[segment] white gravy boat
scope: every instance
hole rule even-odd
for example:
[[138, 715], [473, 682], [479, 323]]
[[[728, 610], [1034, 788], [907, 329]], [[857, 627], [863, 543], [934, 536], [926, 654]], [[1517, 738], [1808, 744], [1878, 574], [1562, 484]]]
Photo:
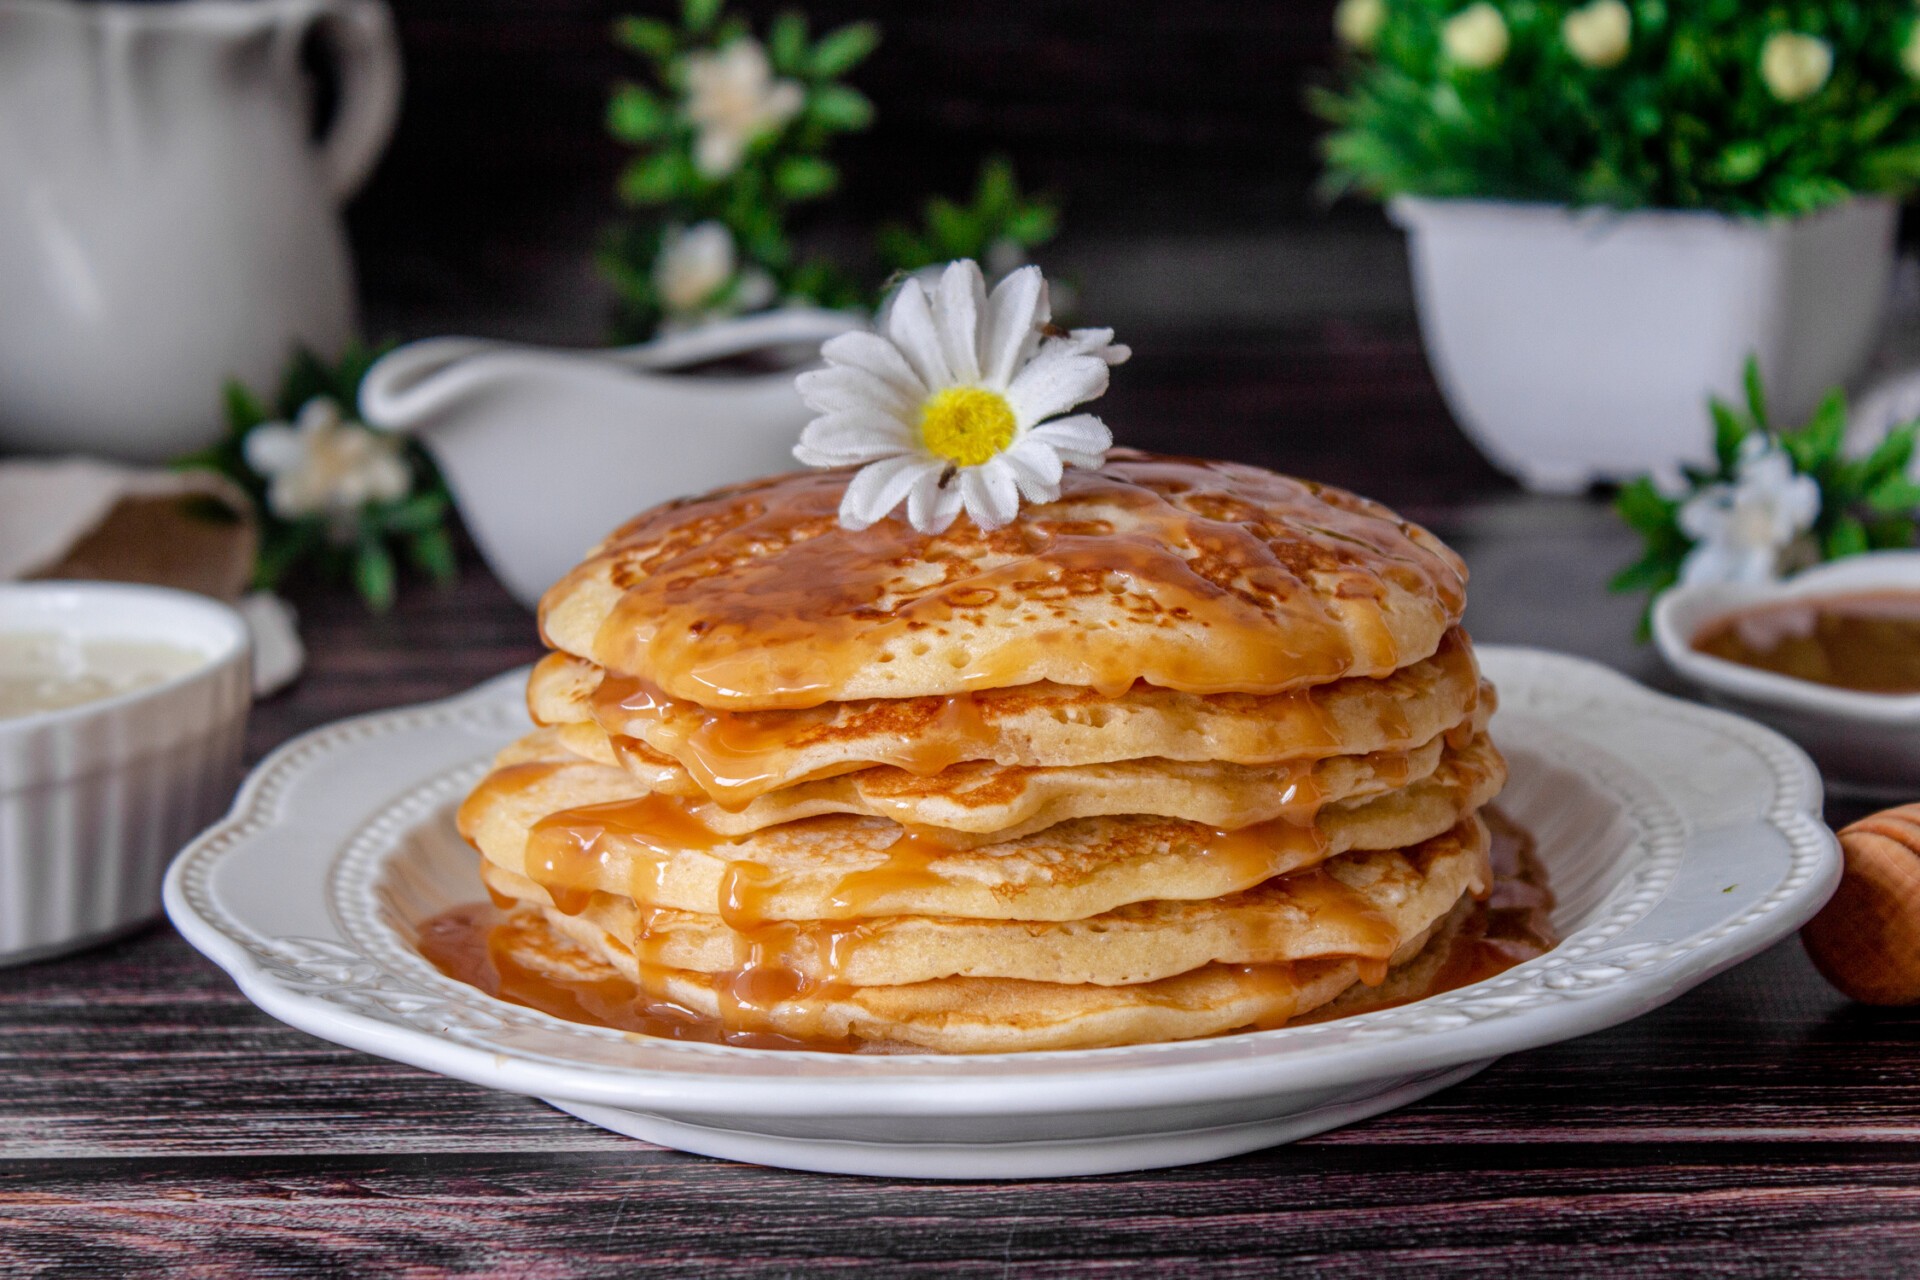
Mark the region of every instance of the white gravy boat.
[[[809, 415], [794, 386], [794, 373], [816, 359], [820, 342], [865, 325], [860, 316], [795, 307], [724, 322], [634, 347], [605, 350], [553, 349], [447, 336], [415, 342], [388, 354], [371, 368], [360, 389], [361, 416], [372, 425], [417, 436], [440, 467], [483, 557], [514, 596], [529, 606], [597, 542], [630, 517], [664, 500], [795, 467], [791, 451]], [[719, 359], [770, 351], [782, 366], [777, 372], [744, 376], [693, 374], [687, 370]]]

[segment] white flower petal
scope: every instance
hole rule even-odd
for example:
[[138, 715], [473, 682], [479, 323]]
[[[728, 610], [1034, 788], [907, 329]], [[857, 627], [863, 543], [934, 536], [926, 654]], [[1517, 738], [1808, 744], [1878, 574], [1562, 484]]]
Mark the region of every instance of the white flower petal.
[[987, 303], [985, 284], [978, 265], [969, 259], [948, 264], [940, 280], [934, 306], [934, 319], [947, 365], [956, 383], [972, 385], [981, 379], [980, 342], [982, 322]]
[[1103, 394], [1108, 386], [1109, 367], [1096, 357], [1074, 354], [1063, 346], [1045, 347], [1015, 376], [1005, 395], [1021, 427], [1032, 426]]
[[337, 402], [326, 396], [317, 396], [308, 400], [300, 409], [296, 417], [296, 426], [299, 431], [310, 434], [323, 433], [339, 427], [342, 422], [342, 412]]
[[1821, 509], [1821, 495], [1818, 483], [1808, 476], [1796, 475], [1789, 484], [1781, 502], [1781, 509], [1788, 521], [1792, 536], [1809, 530], [1817, 520]]
[[957, 482], [950, 482], [942, 488], [940, 481], [946, 470], [942, 464], [931, 466], [918, 476], [908, 496], [908, 520], [912, 526], [923, 533], [934, 534], [944, 532], [960, 514], [964, 502]]
[[403, 461], [394, 453], [384, 453], [371, 463], [366, 473], [370, 494], [375, 501], [392, 502], [405, 498], [411, 487], [411, 477]]
[[794, 449], [795, 457], [806, 466], [836, 466], [867, 462], [904, 453], [918, 453], [917, 440], [905, 425], [889, 417], [867, 410], [830, 415], [813, 420], [804, 428], [799, 442]]
[[982, 346], [983, 361], [982, 384], [1003, 391], [1011, 382], [1016, 372], [1040, 342], [1042, 326], [1048, 321], [1047, 285], [1040, 268], [1028, 266], [1013, 272], [1000, 281], [988, 299]]
[[927, 292], [918, 280], [908, 279], [897, 290], [888, 318], [888, 335], [927, 388], [934, 391], [954, 384], [941, 347], [941, 341]]
[[839, 520], [845, 527], [855, 530], [864, 529], [884, 518], [904, 499], [924, 474], [930, 472], [936, 481], [942, 468], [938, 462], [915, 456], [900, 456], [873, 463], [856, 473], [850, 480], [839, 510]]
[[695, 166], [703, 176], [710, 178], [726, 177], [737, 169], [744, 154], [747, 139], [734, 129], [718, 126], [709, 126], [698, 131], [695, 147]]
[[1114, 445], [1111, 431], [1101, 419], [1090, 414], [1079, 414], [1042, 423], [1025, 433], [1025, 437], [1048, 445], [1059, 451], [1071, 451], [1081, 454], [1102, 455]]
[[1029, 501], [1037, 503], [1051, 502], [1058, 498], [1064, 467], [1061, 457], [1054, 447], [1034, 438], [1030, 433], [1018, 440], [1001, 455], [1001, 459], [1011, 468], [1021, 492]]
[[1067, 345], [1077, 354], [1092, 355], [1110, 366], [1115, 366], [1125, 363], [1132, 355], [1131, 347], [1113, 342], [1114, 332], [1111, 328], [1072, 330], [1066, 339], [1054, 339]]
[[916, 417], [922, 397], [910, 397], [893, 384], [862, 368], [849, 365], [835, 365], [822, 369], [809, 370], [796, 377], [796, 386], [806, 407], [824, 415], [862, 410], [882, 413], [905, 422]]
[[983, 530], [997, 529], [1011, 522], [1018, 513], [1020, 497], [1014, 472], [997, 457], [981, 465], [963, 469], [957, 478], [964, 507], [976, 526]]
[[900, 349], [892, 342], [876, 333], [850, 332], [828, 340], [821, 348], [822, 358], [830, 364], [863, 370], [891, 386], [916, 406], [926, 399], [931, 389], [909, 363]]
[[270, 477], [297, 466], [304, 457], [305, 447], [295, 428], [283, 423], [274, 422], [262, 424], [251, 429], [243, 439], [243, 453], [248, 466], [261, 476]]

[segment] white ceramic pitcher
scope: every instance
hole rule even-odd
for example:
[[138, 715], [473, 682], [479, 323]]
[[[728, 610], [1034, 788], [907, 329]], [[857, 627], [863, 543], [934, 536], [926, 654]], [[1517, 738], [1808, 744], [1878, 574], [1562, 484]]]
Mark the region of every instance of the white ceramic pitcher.
[[[338, 207], [367, 177], [390, 135], [399, 105], [400, 63], [391, 14], [380, 0], [185, 0], [179, 3], [76, 3], [71, 0], [0, 0], [0, 450], [93, 452], [135, 460], [160, 460], [209, 443], [221, 430], [221, 384], [231, 376], [263, 390], [276, 384], [294, 344], [335, 353], [354, 330], [354, 283]], [[340, 108], [325, 137], [313, 141], [309, 79], [300, 66], [302, 42], [321, 25], [340, 63]]]

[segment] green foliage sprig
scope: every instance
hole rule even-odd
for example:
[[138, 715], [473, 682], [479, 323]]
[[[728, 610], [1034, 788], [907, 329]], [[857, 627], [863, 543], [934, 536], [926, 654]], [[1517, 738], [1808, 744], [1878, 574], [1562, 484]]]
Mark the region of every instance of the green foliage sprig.
[[[791, 11], [776, 19], [761, 42], [745, 21], [725, 12], [723, 0], [684, 0], [678, 24], [634, 15], [617, 21], [615, 39], [648, 64], [649, 83], [623, 82], [615, 87], [606, 119], [611, 134], [637, 151], [617, 179], [622, 202], [644, 214], [615, 231], [600, 259], [621, 296], [620, 328], [628, 338], [647, 336], [670, 314], [653, 269], [671, 227], [715, 221], [731, 233], [737, 257], [733, 270], [706, 301], [720, 313], [736, 302], [749, 268], [763, 271], [781, 296], [804, 296], [835, 306], [851, 302], [858, 294], [831, 263], [797, 256], [789, 226], [793, 208], [833, 194], [841, 178], [829, 154], [835, 136], [867, 129], [874, 115], [870, 101], [843, 78], [871, 54], [880, 37], [873, 23], [852, 23], [813, 40], [803, 15]], [[742, 139], [738, 159], [726, 168], [701, 163], [703, 126], [690, 111], [690, 68], [731, 51], [763, 58], [779, 108]]]
[[262, 536], [253, 577], [254, 589], [270, 591], [304, 570], [351, 582], [370, 611], [384, 612], [394, 604], [401, 560], [435, 583], [449, 585], [458, 575], [457, 555], [449, 528], [452, 505], [447, 488], [436, 467], [417, 443], [375, 433], [385, 447], [394, 449], [405, 473], [404, 490], [398, 497], [369, 499], [346, 510], [317, 510], [290, 517], [277, 511], [271, 496], [273, 480], [249, 461], [248, 439], [259, 427], [287, 427], [318, 401], [338, 407], [343, 429], [373, 431], [353, 419], [360, 383], [380, 352], [355, 343], [333, 364], [302, 348], [294, 354], [277, 390], [265, 399], [237, 381], [228, 381], [224, 391], [227, 432], [215, 445], [175, 461], [176, 468], [213, 470], [235, 482], [254, 500]]
[[[609, 234], [599, 259], [619, 298], [616, 339], [642, 341], [663, 327], [696, 324], [785, 301], [839, 308], [872, 306], [897, 274], [960, 258], [975, 258], [999, 274], [1020, 264], [1059, 229], [1059, 206], [1049, 197], [1022, 192], [1010, 162], [998, 156], [984, 163], [971, 197], [965, 203], [937, 196], [924, 203], [917, 223], [888, 223], [875, 234], [882, 272], [798, 249], [794, 229], [797, 212], [835, 193], [841, 176], [829, 153], [838, 136], [866, 129], [875, 115], [871, 102], [843, 79], [876, 49], [881, 33], [872, 23], [854, 23], [813, 40], [803, 14], [785, 12], [766, 28], [764, 42], [746, 22], [725, 12], [723, 0], [684, 0], [676, 23], [647, 17], [625, 17], [616, 24], [616, 40], [646, 60], [648, 81], [619, 83], [608, 106], [607, 128], [637, 153], [618, 178], [618, 195], [633, 213]], [[712, 150], [712, 110], [699, 104], [722, 59], [731, 59], [736, 104], [759, 102], [758, 127], [733, 133], [739, 149]]]
[[1479, 197], [1630, 208], [1705, 209], [1740, 215], [1798, 215], [1843, 201], [1856, 192], [1902, 196], [1920, 185], [1920, 49], [1915, 6], [1886, 0], [1588, 0], [1346, 0], [1338, 24], [1351, 48], [1343, 89], [1313, 93], [1312, 106], [1335, 127], [1324, 145], [1330, 191], [1356, 190], [1371, 196]]
[[1684, 467], [1685, 486], [1677, 493], [1664, 491], [1651, 477], [1643, 476], [1623, 486], [1614, 502], [1617, 513], [1644, 541], [1643, 555], [1610, 580], [1609, 590], [1619, 593], [1647, 593], [1650, 599], [1679, 581], [1685, 560], [1697, 543], [1682, 527], [1681, 512], [1688, 501], [1711, 486], [1735, 484], [1744, 452], [1757, 437], [1783, 450], [1798, 475], [1810, 477], [1820, 490], [1818, 518], [1788, 557], [1802, 566], [1873, 550], [1911, 547], [1916, 540], [1920, 487], [1909, 477], [1920, 421], [1897, 426], [1864, 457], [1849, 457], [1845, 451], [1848, 412], [1843, 391], [1830, 391], [1805, 426], [1783, 432], [1772, 425], [1757, 362], [1749, 358], [1744, 375], [1745, 404], [1738, 409], [1714, 397], [1710, 404], [1714, 435], [1714, 467]]
[[1051, 198], [1022, 194], [1011, 162], [1004, 157], [992, 157], [983, 166], [971, 198], [965, 205], [938, 195], [925, 202], [918, 227], [899, 223], [884, 224], [876, 235], [883, 264], [894, 272], [912, 271], [931, 265], [970, 258], [987, 266], [990, 272], [1023, 262], [1029, 253], [1053, 239], [1059, 227], [1059, 207]]

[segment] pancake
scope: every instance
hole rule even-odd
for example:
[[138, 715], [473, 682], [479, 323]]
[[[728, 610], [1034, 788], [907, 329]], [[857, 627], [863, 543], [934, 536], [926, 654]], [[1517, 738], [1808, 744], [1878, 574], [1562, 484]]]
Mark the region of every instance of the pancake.
[[785, 474], [656, 507], [620, 529], [543, 597], [539, 619], [548, 644], [703, 707], [726, 710], [792, 709], [850, 700], [938, 696], [1045, 681], [1117, 694], [1139, 682], [1192, 694], [1274, 694], [1349, 677], [1383, 677], [1432, 655], [1464, 609], [1466, 567], [1439, 539], [1376, 504], [1341, 491], [1242, 465], [1162, 458], [1117, 449], [1101, 470], [1068, 470], [1057, 501], [1025, 507], [1010, 525], [986, 534], [966, 518], [931, 536], [893, 518], [856, 532], [839, 525], [837, 511], [852, 470]]
[[[795, 923], [748, 929], [750, 966], [794, 976], [811, 986], [831, 982], [863, 986], [904, 985], [956, 976], [1073, 984], [1122, 985], [1156, 981], [1215, 963], [1270, 964], [1343, 956], [1385, 964], [1404, 941], [1447, 911], [1462, 894], [1485, 895], [1491, 883], [1488, 829], [1471, 817], [1447, 833], [1408, 850], [1352, 853], [1238, 893], [1204, 901], [1142, 902], [1084, 920], [1044, 924], [921, 917], [890, 917], [848, 924]], [[629, 898], [597, 894], [578, 915], [651, 966], [711, 974], [738, 972], [743, 966], [743, 938], [718, 915], [640, 908]], [[483, 878], [495, 893], [543, 908], [552, 906], [546, 891], [526, 878], [483, 863]]]
[[624, 770], [574, 759], [504, 765], [489, 775], [460, 808], [460, 831], [494, 865], [542, 882], [566, 905], [579, 906], [595, 890], [684, 911], [708, 912], [729, 901], [754, 918], [798, 920], [859, 919], [891, 915], [925, 915], [1012, 920], [1077, 920], [1150, 899], [1205, 899], [1232, 893], [1352, 849], [1404, 849], [1441, 834], [1491, 800], [1505, 780], [1505, 763], [1483, 734], [1458, 751], [1446, 750], [1431, 776], [1360, 803], [1326, 805], [1310, 825], [1277, 821], [1228, 832], [1173, 818], [1133, 815], [1073, 819], [1018, 838], [968, 849], [916, 836], [887, 819], [835, 814], [784, 824], [730, 840], [691, 819], [683, 802], [649, 792]]
[[735, 810], [710, 801], [678, 763], [631, 739], [613, 740], [596, 725], [578, 724], [534, 734], [501, 755], [502, 762], [555, 759], [561, 752], [624, 769], [650, 790], [686, 799], [689, 812], [706, 827], [730, 837], [824, 814], [853, 814], [886, 818], [959, 846], [1015, 838], [1073, 818], [1122, 814], [1146, 814], [1181, 818], [1228, 830], [1280, 819], [1307, 822], [1323, 804], [1370, 798], [1431, 775], [1448, 743], [1463, 747], [1482, 731], [1493, 707], [1487, 698], [1472, 717], [1413, 749], [1264, 766], [1150, 759], [1052, 768], [1005, 766], [988, 761], [965, 762], [928, 776], [884, 766], [798, 784], [762, 796]]
[[[628, 949], [583, 917], [528, 912], [515, 916], [495, 945], [505, 948], [517, 963], [578, 984], [619, 977], [642, 988], [654, 1001], [741, 1029], [783, 1036], [803, 1045], [838, 1044], [878, 1052], [990, 1053], [1077, 1049], [1178, 1040], [1282, 1025], [1329, 1003], [1359, 982], [1362, 960], [1334, 958], [1273, 965], [1212, 965], [1148, 983], [1123, 986], [1073, 985], [990, 978], [947, 978], [900, 986], [834, 987], [805, 997], [743, 1008], [726, 980], [713, 975], [640, 967]], [[1388, 965], [1407, 964], [1453, 916], [1449, 914], [1401, 943]]]
[[726, 714], [666, 697], [569, 655], [551, 655], [536, 666], [529, 687], [529, 710], [540, 725], [596, 722], [616, 737], [634, 738], [683, 765], [703, 792], [734, 806], [796, 783], [882, 764], [928, 774], [962, 761], [985, 759], [1009, 766], [1061, 766], [1146, 758], [1261, 764], [1410, 749], [1458, 724], [1474, 712], [1484, 694], [1469, 640], [1455, 629], [1431, 656], [1379, 679], [1347, 679], [1278, 695], [1195, 695], [1139, 684], [1115, 697], [1045, 682], [967, 695], [842, 703], [801, 711]]

